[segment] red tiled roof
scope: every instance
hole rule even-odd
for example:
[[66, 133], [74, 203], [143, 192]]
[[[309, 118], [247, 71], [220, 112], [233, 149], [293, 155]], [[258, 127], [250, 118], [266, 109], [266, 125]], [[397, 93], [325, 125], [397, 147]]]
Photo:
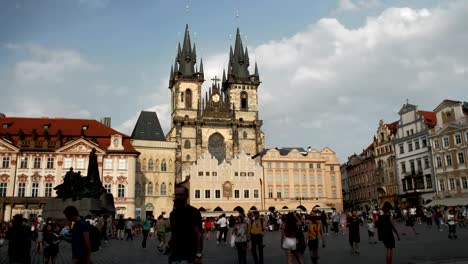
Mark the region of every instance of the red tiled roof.
[[[50, 142], [58, 142], [59, 130], [61, 134], [60, 144], [52, 144], [46, 148], [41, 146], [37, 149], [50, 151], [64, 145], [65, 143], [82, 137], [99, 145], [105, 151], [110, 145], [110, 136], [117, 134], [122, 135], [122, 144], [125, 150], [119, 151], [109, 151], [109, 152], [132, 153], [138, 153], [131, 144], [130, 137], [107, 126], [96, 120], [88, 119], [49, 118], [36, 118], [6, 117], [0, 119], [0, 137], [8, 139], [16, 146], [23, 149], [35, 150], [36, 149], [17, 145], [20, 136], [22, 130], [23, 137], [23, 141], [31, 141], [33, 138], [33, 131], [35, 131], [36, 142], [43, 142], [47, 136]], [[48, 126], [47, 130], [44, 126]], [[85, 130], [82, 129], [86, 126]]]
[[424, 124], [431, 126], [436, 126], [437, 124], [436, 113], [431, 111], [425, 111], [419, 110], [418, 113], [422, 115], [424, 118]]
[[385, 124], [389, 130], [390, 130], [393, 135], [397, 133], [396, 132], [398, 128], [398, 121], [396, 121], [394, 122], [389, 124]]

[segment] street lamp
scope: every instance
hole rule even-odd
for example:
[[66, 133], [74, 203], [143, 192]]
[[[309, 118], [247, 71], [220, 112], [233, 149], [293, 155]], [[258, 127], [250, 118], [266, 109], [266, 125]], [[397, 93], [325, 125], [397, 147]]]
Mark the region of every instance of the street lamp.
[[261, 190], [260, 188], [261, 194], [261, 210], [264, 210], [264, 198], [263, 183], [261, 178], [259, 179]]

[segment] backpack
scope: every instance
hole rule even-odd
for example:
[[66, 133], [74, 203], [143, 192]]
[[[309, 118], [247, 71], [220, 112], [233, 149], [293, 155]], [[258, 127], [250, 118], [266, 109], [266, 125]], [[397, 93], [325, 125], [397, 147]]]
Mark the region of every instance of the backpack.
[[99, 230], [96, 226], [92, 225], [89, 225], [89, 235], [91, 247], [91, 252], [95, 252], [98, 251], [101, 245], [101, 234]]

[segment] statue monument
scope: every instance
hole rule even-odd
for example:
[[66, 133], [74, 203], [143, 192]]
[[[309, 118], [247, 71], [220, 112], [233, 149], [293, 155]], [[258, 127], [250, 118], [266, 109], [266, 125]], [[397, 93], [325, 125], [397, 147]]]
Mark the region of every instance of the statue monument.
[[75, 206], [83, 216], [90, 214], [97, 215], [115, 215], [115, 209], [114, 200], [111, 193], [107, 193], [100, 180], [96, 149], [93, 148], [89, 156], [88, 168], [86, 177], [82, 177], [80, 172], [74, 172], [72, 167], [65, 175], [63, 183], [55, 187], [57, 196], [45, 204], [42, 215], [47, 218], [49, 217], [57, 220], [65, 218], [62, 212], [65, 207], [71, 205]]

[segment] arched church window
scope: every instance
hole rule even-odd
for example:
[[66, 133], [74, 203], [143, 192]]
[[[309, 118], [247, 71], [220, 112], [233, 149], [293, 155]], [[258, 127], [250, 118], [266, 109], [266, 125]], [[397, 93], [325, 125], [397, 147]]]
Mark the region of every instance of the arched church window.
[[161, 171], [165, 172], [166, 170], [167, 172], [167, 165], [165, 160], [162, 160], [161, 163]]
[[165, 196], [167, 191], [166, 188], [166, 184], [163, 182], [161, 185], [160, 190], [160, 194], [161, 196]]
[[152, 196], [153, 194], [153, 186], [152, 182], [149, 182], [147, 189], [147, 194], [148, 196]]
[[189, 89], [186, 90], [185, 99], [185, 107], [188, 108], [192, 108], [192, 91]]
[[243, 133], [243, 138], [246, 139], [247, 139], [247, 133], [245, 130]]
[[148, 171], [153, 171], [154, 169], [154, 163], [152, 159], [151, 158], [148, 162]]
[[186, 139], [188, 140], [185, 140], [184, 144], [184, 148], [186, 149], [190, 149], [191, 148], [191, 144], [190, 140]]
[[240, 96], [241, 102], [241, 109], [245, 109], [244, 110], [248, 108], [248, 97], [247, 92], [243, 91], [245, 92], [241, 92]]
[[191, 157], [188, 153], [186, 156], [186, 160], [190, 160], [191, 158]]
[[219, 133], [215, 133], [209, 137], [208, 144], [208, 150], [211, 155], [215, 157], [218, 161], [218, 163], [221, 163], [225, 158], [225, 150], [224, 137]]

